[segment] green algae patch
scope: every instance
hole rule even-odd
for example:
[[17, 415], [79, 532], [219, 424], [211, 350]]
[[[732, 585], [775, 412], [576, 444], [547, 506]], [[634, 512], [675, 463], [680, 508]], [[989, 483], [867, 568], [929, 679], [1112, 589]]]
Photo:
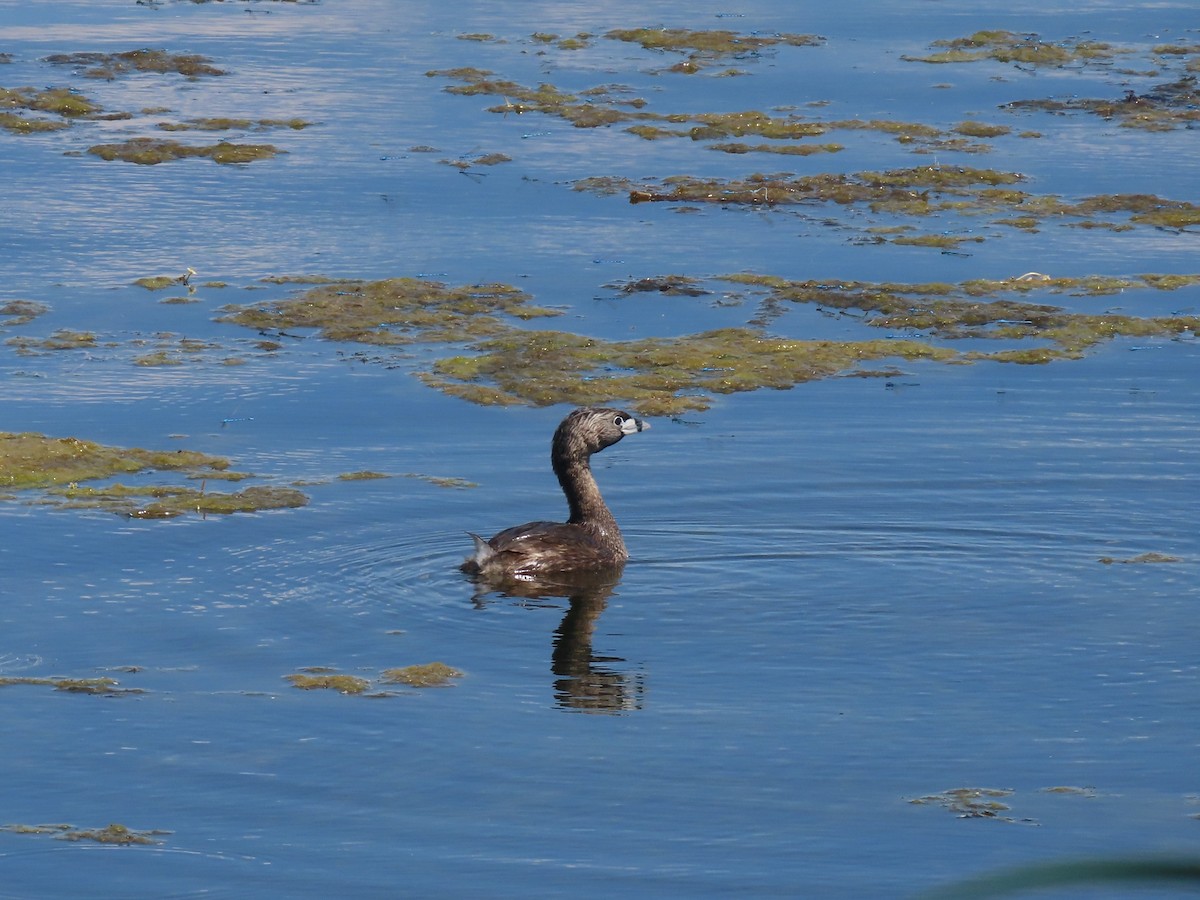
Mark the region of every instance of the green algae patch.
[[18, 834], [52, 835], [55, 839], [74, 842], [87, 840], [110, 845], [158, 845], [163, 843], [158, 837], [168, 835], [173, 832], [155, 829], [147, 830], [136, 830], [118, 823], [111, 823], [104, 827], [92, 829], [83, 829], [67, 824], [12, 824], [0, 825], [0, 831]]
[[[629, 187], [630, 202], [713, 203], [727, 205], [771, 206], [808, 203], [863, 204], [874, 211], [923, 216], [959, 207], [958, 198], [976, 198], [992, 206], [997, 199], [986, 190], [1018, 183], [1024, 178], [1017, 173], [957, 166], [923, 166], [881, 172], [831, 173], [794, 177], [786, 173], [774, 174], [755, 173], [740, 179], [708, 179], [689, 176], [670, 176], [658, 182]], [[596, 183], [586, 179], [575, 183], [576, 190], [592, 190]]]
[[843, 151], [845, 146], [835, 143], [790, 145], [786, 144], [750, 144], [742, 142], [729, 142], [708, 145], [710, 150], [732, 154], [763, 153], [772, 153], [782, 155], [807, 156], [822, 153], [835, 153]]
[[74, 438], [52, 438], [36, 433], [0, 433], [0, 486], [17, 489], [36, 488], [109, 477], [117, 474], [156, 470], [202, 472], [206, 470], [221, 471], [228, 468], [229, 460], [193, 451], [151, 451], [135, 448], [129, 449], [107, 446]]
[[14, 134], [31, 134], [62, 130], [69, 127], [69, 123], [63, 121], [32, 118], [9, 112], [0, 112], [0, 127]]
[[[1015, 793], [1010, 789], [970, 788], [959, 788], [912, 799], [909, 803], [915, 805], [929, 805], [940, 806], [960, 818], [983, 819], [992, 819], [1011, 823], [1019, 820], [1007, 815], [1011, 808], [1003, 800]], [[1031, 820], [1020, 820], [1028, 824], [1032, 824]]]
[[183, 366], [183, 360], [178, 357], [173, 355], [166, 351], [160, 350], [134, 357], [133, 364], [137, 366], [151, 368], [158, 367]]
[[19, 351], [28, 354], [34, 354], [41, 350], [47, 352], [96, 348], [98, 339], [94, 333], [59, 329], [46, 338], [39, 338], [24, 336], [11, 338], [6, 341], [9, 345], [17, 347]]
[[213, 131], [248, 130], [263, 131], [273, 129], [283, 129], [300, 130], [313, 126], [313, 122], [301, 118], [283, 119], [275, 119], [265, 118], [256, 120], [225, 117], [207, 117], [186, 120], [182, 122], [161, 122], [156, 125], [158, 129], [171, 132], [192, 131]]
[[173, 54], [161, 49], [139, 49], [115, 53], [83, 52], [56, 54], [46, 57], [44, 61], [53, 65], [80, 67], [85, 77], [111, 80], [119, 76], [132, 73], [174, 73], [193, 79], [205, 76], [219, 76], [227, 73], [212, 65], [212, 60], [197, 54]]
[[964, 352], [962, 361], [985, 359], [1003, 362], [1042, 363], [1061, 358], [1077, 358], [1094, 345], [1119, 336], [1175, 336], [1200, 329], [1200, 316], [1139, 317], [1112, 313], [1099, 314], [1071, 312], [1055, 305], [1028, 302], [1029, 293], [1068, 294], [1075, 296], [1103, 296], [1135, 289], [1176, 289], [1193, 283], [1193, 275], [1164, 279], [1154, 275], [1058, 278], [1032, 273], [1006, 280], [974, 280], [958, 283], [909, 284], [827, 280], [790, 281], [773, 277], [747, 273], [723, 276], [724, 280], [766, 288], [769, 304], [808, 303], [835, 310], [854, 310], [865, 314], [864, 323], [872, 327], [925, 332], [942, 340], [970, 338], [1049, 341], [1050, 345], [992, 353]]
[[400, 684], [412, 687], [425, 687], [448, 686], [453, 679], [463, 678], [464, 673], [441, 662], [428, 663], [384, 670], [381, 674], [380, 681], [386, 684]]
[[754, 328], [730, 328], [679, 337], [612, 342], [561, 332], [517, 331], [473, 345], [478, 355], [441, 360], [420, 377], [429, 385], [476, 403], [523, 403], [540, 406], [556, 404], [597, 405], [619, 399], [646, 414], [670, 415], [710, 407], [713, 394], [728, 394], [765, 388], [786, 389], [802, 382], [833, 376], [874, 358], [951, 359], [958, 353], [916, 341], [890, 340], [851, 342], [790, 340], [772, 337]]
[[237, 492], [227, 493], [188, 488], [163, 486], [133, 487], [120, 484], [113, 484], [102, 487], [81, 487], [74, 485], [50, 489], [46, 503], [69, 509], [99, 509], [139, 519], [159, 519], [172, 518], [186, 513], [215, 514], [249, 513], [270, 510], [297, 508], [307, 505], [309, 497], [295, 488], [272, 486], [253, 486]]
[[1128, 558], [1101, 557], [1098, 561], [1106, 565], [1116, 564], [1146, 564], [1169, 563], [1181, 562], [1180, 558], [1157, 552], [1147, 552]]
[[[1021, 223], [1026, 229], [1044, 221], [1085, 220], [1073, 223], [1124, 230], [1137, 225], [1181, 231], [1200, 226], [1200, 204], [1145, 194], [1095, 195], [1072, 200], [1052, 195], [1034, 195], [1018, 188], [1025, 178], [1019, 173], [973, 167], [936, 165], [853, 173], [824, 173], [797, 177], [787, 173], [754, 173], [743, 178], [721, 179], [679, 175], [639, 183], [628, 179], [597, 176], [574, 181], [573, 189], [604, 195], [626, 192], [631, 203], [654, 202], [764, 207], [827, 204], [864, 207], [875, 213], [896, 216], [925, 217], [952, 212], [964, 216], [998, 216], [997, 224]], [[1125, 222], [1110, 222], [1104, 216], [1125, 218]]]
[[774, 35], [742, 34], [727, 30], [692, 30], [681, 28], [637, 28], [611, 30], [603, 36], [609, 39], [638, 44], [646, 50], [682, 53], [687, 55], [686, 60], [670, 67], [669, 71], [692, 74], [712, 63], [729, 57], [748, 58], [761, 54], [765, 50], [781, 46], [804, 47], [820, 45], [825, 39], [813, 34], [778, 34]]
[[326, 339], [382, 345], [399, 345], [423, 342], [463, 342], [507, 331], [506, 317], [522, 320], [559, 315], [559, 311], [532, 306], [529, 295], [514, 287], [502, 284], [451, 286], [438, 282], [411, 278], [396, 278], [373, 282], [345, 281], [317, 285], [295, 298], [242, 307], [230, 307], [220, 320], [260, 330], [310, 328]]
[[652, 292], [669, 295], [684, 296], [703, 296], [711, 292], [700, 286], [698, 280], [691, 277], [679, 275], [660, 276], [648, 277], [606, 285], [606, 287], [619, 289], [623, 294], [648, 293]]
[[961, 123], [953, 129], [957, 133], [972, 137], [997, 137], [1011, 133], [1011, 127], [989, 124], [970, 120]]
[[[100, 113], [101, 107], [80, 93], [69, 88], [53, 87], [39, 90], [30, 87], [10, 88], [0, 87], [0, 126], [11, 133], [21, 135], [50, 132], [68, 128], [73, 120], [94, 117]], [[57, 118], [46, 118], [38, 114], [45, 114]]]
[[35, 301], [21, 300], [13, 300], [0, 304], [0, 327], [9, 327], [27, 324], [37, 317], [46, 313], [50, 308], [46, 305]]
[[[342, 694], [373, 697], [395, 696], [395, 692], [383, 690], [367, 694], [374, 682], [367, 678], [339, 673], [334, 669], [324, 666], [305, 667], [298, 672], [283, 677], [295, 687], [302, 690], [335, 690]], [[464, 673], [440, 662], [383, 670], [376, 680], [380, 686], [400, 685], [418, 688], [448, 686], [451, 680], [464, 677]]]
[[1109, 61], [1127, 51], [1102, 42], [1086, 40], [1043, 41], [1037, 34], [1028, 33], [1020, 34], [1004, 30], [982, 30], [965, 37], [933, 41], [931, 47], [938, 49], [926, 56], [902, 56], [907, 61], [935, 64], [963, 63], [990, 60], [1024, 66], [1041, 67], [1058, 67]]
[[302, 690], [334, 690], [340, 693], [354, 695], [363, 693], [371, 687], [371, 682], [366, 679], [354, 676], [323, 671], [309, 671], [291, 674], [283, 677], [295, 687]]
[[88, 148], [88, 152], [107, 161], [118, 160], [143, 165], [154, 165], [176, 159], [195, 158], [207, 158], [221, 164], [237, 164], [272, 158], [282, 151], [270, 144], [239, 144], [223, 141], [213, 145], [189, 145], [166, 139], [139, 137], [118, 143], [100, 144]]
[[340, 474], [337, 478], [344, 481], [356, 481], [386, 479], [392, 477], [388, 474], [374, 471], [364, 470], [360, 471]]
[[1092, 98], [1073, 96], [1066, 99], [1034, 99], [1013, 101], [1004, 107], [1010, 110], [1028, 110], [1055, 113], [1082, 112], [1092, 114], [1109, 121], [1115, 121], [1122, 127], [1154, 131], [1169, 131], [1178, 128], [1194, 128], [1200, 120], [1200, 88], [1194, 75], [1188, 74], [1173, 82], [1161, 84], [1141, 93], [1128, 89], [1120, 99]]
[[120, 687], [118, 681], [109, 677], [87, 678], [81, 679], [17, 676], [0, 676], [0, 686], [25, 685], [50, 686], [62, 692], [111, 696], [116, 695], [146, 693], [141, 689]]
[[478, 487], [478, 484], [463, 478], [454, 476], [438, 476], [420, 473], [405, 473], [403, 477], [421, 480], [438, 487], [450, 489], [469, 489]]

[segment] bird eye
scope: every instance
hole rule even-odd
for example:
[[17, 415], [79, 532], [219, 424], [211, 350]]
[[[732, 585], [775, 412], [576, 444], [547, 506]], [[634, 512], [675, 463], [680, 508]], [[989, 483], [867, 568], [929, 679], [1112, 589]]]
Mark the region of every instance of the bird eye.
[[618, 415], [613, 419], [613, 424], [619, 428], [623, 426], [625, 421], [623, 417]]

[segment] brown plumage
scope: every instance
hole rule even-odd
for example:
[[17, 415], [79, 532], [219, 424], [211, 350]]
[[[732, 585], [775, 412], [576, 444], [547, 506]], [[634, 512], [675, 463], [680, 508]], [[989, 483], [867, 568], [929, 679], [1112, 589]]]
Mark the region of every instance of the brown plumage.
[[628, 553], [615, 519], [604, 502], [590, 468], [590, 457], [626, 436], [650, 428], [649, 424], [620, 410], [608, 408], [579, 408], [570, 413], [557, 428], [552, 441], [551, 456], [552, 466], [568, 502], [569, 516], [567, 523], [539, 521], [504, 529], [488, 541], [472, 533], [476, 552], [462, 564], [463, 571], [485, 577], [532, 580], [542, 575], [620, 565], [628, 559]]

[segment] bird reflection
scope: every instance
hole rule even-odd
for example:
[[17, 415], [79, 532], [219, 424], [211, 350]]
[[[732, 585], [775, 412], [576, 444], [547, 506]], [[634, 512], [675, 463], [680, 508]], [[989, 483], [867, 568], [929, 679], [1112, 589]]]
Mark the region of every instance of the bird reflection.
[[[598, 656], [593, 653], [593, 636], [597, 622], [620, 581], [623, 565], [594, 572], [561, 573], [535, 580], [497, 579], [475, 578], [477, 589], [473, 602], [477, 608], [487, 607], [490, 593], [517, 599], [523, 602], [567, 598], [568, 608], [554, 634], [551, 662], [556, 703], [561, 707], [583, 712], [617, 714], [641, 708], [644, 689], [640, 676], [625, 674], [611, 667], [625, 661], [622, 657]], [[550, 606], [559, 604], [535, 601], [535, 606]]]

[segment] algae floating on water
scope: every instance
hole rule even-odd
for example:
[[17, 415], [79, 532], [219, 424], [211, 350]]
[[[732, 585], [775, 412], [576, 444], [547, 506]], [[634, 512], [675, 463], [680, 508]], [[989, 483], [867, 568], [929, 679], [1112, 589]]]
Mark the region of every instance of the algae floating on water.
[[85, 77], [111, 80], [119, 76], [133, 72], [144, 73], [176, 73], [194, 80], [202, 76], [218, 76], [228, 74], [223, 70], [211, 65], [212, 60], [197, 54], [173, 54], [161, 49], [138, 49], [116, 53], [84, 52], [57, 54], [46, 57], [44, 61], [53, 65], [83, 67], [82, 73]]
[[136, 448], [128, 449], [103, 445], [75, 438], [54, 438], [35, 433], [14, 433], [0, 432], [0, 486], [18, 489], [34, 488], [104, 478], [119, 474], [139, 472], [152, 469], [190, 472], [223, 471], [229, 467], [229, 460], [189, 450], [152, 451]]
[[448, 686], [452, 679], [464, 678], [464, 673], [441, 662], [428, 663], [384, 670], [381, 674], [380, 681], [386, 684], [401, 684], [413, 687], [425, 687]]
[[88, 148], [88, 152], [108, 161], [117, 160], [143, 165], [155, 165], [171, 160], [189, 158], [207, 158], [219, 164], [237, 164], [272, 158], [283, 151], [270, 144], [239, 144], [223, 141], [213, 145], [189, 145], [166, 139], [139, 137], [117, 143], [99, 144]]
[[135, 830], [118, 823], [112, 823], [101, 828], [91, 829], [81, 829], [69, 824], [39, 824], [35, 825], [17, 824], [0, 825], [0, 830], [18, 834], [28, 834], [51, 835], [58, 840], [72, 841], [89, 840], [104, 844], [125, 845], [157, 845], [163, 843], [155, 837], [172, 834], [172, 832], [158, 829], [144, 830]]
[[318, 284], [297, 297], [248, 306], [226, 306], [226, 314], [217, 320], [263, 330], [311, 328], [327, 339], [382, 345], [399, 345], [422, 342], [461, 342], [499, 333], [509, 329], [501, 315], [521, 320], [559, 315], [561, 311], [532, 306], [529, 295], [510, 285], [486, 284], [452, 287], [439, 282], [410, 278], [395, 278], [379, 281], [336, 281]]
[[289, 674], [283, 677], [294, 686], [302, 690], [334, 690], [344, 694], [360, 694], [366, 691], [371, 685], [370, 681], [355, 676], [325, 672], [305, 672]]

